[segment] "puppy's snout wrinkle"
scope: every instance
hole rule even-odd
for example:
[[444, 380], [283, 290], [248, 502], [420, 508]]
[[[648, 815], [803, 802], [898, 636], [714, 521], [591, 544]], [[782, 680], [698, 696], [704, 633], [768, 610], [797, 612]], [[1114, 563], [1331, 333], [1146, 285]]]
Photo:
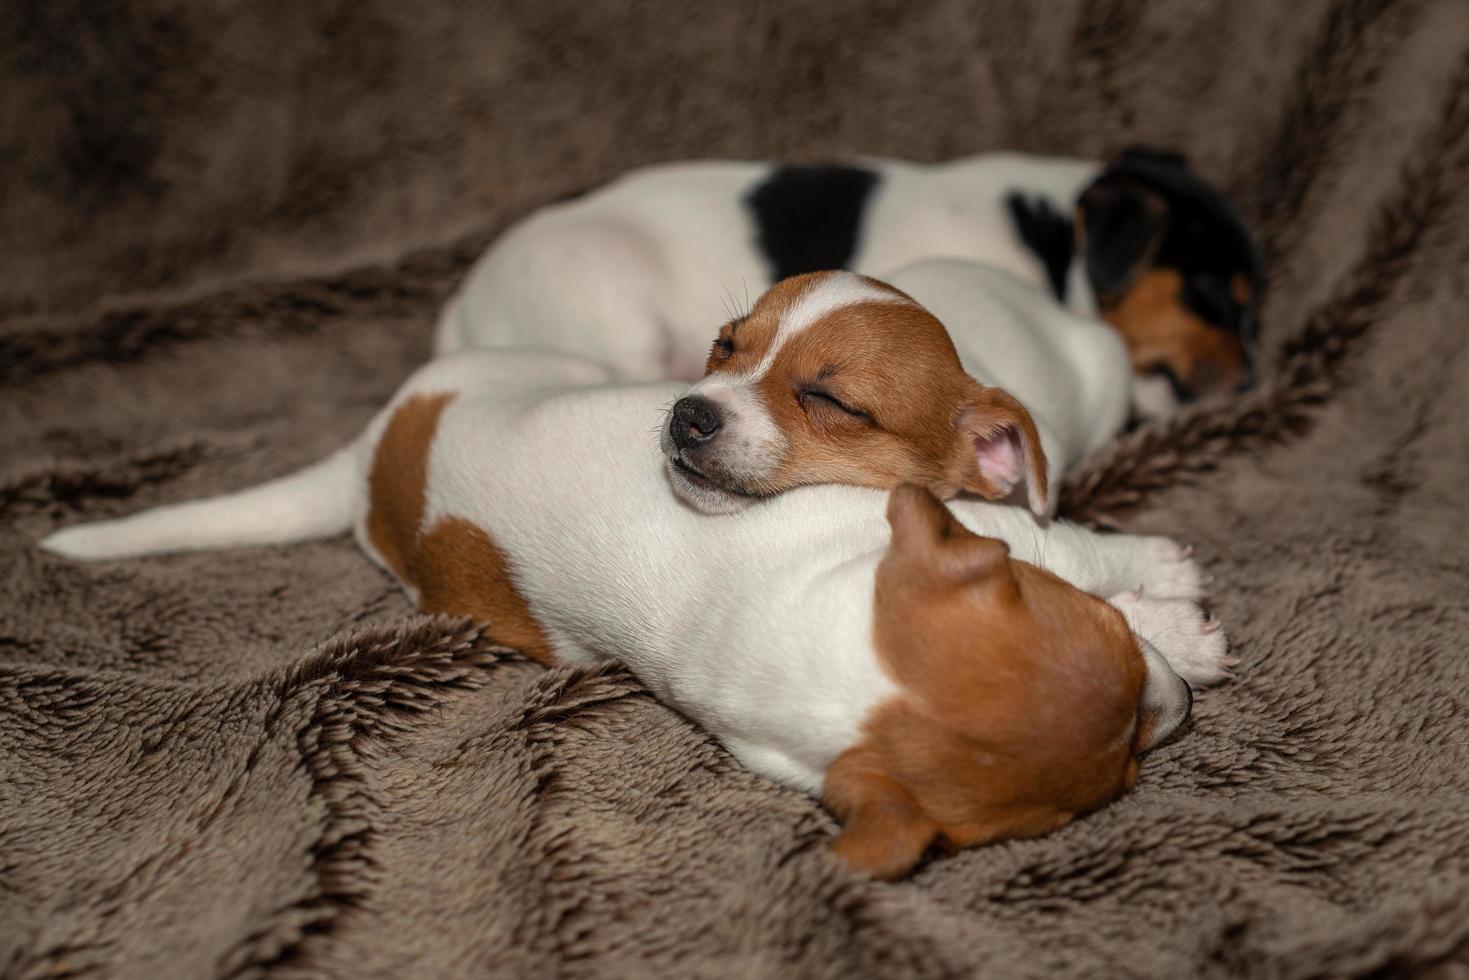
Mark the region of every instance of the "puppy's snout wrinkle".
[[722, 412], [712, 400], [702, 396], [693, 395], [680, 398], [672, 408], [670, 423], [670, 436], [675, 446], [682, 450], [694, 449], [706, 444], [718, 434], [723, 426]]

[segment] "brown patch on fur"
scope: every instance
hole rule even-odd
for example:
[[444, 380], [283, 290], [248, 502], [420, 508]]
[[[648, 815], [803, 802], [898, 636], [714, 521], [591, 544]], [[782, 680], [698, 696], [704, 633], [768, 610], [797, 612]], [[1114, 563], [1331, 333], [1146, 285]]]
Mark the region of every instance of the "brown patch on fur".
[[[1172, 268], [1152, 268], [1140, 275], [1121, 297], [1103, 307], [1100, 315], [1121, 334], [1128, 347], [1132, 368], [1140, 374], [1166, 366], [1187, 391], [1198, 395], [1236, 391], [1244, 377], [1246, 355], [1239, 339], [1229, 331], [1212, 326], [1189, 309], [1183, 299], [1181, 274]], [[1237, 293], [1238, 285], [1232, 282], [1231, 289]]]
[[366, 523], [368, 537], [381, 560], [407, 588], [418, 593], [418, 607], [426, 612], [462, 615], [491, 626], [495, 639], [545, 664], [555, 663], [551, 645], [514, 582], [507, 557], [486, 531], [459, 517], [443, 517], [426, 531], [421, 527], [425, 508], [428, 455], [443, 411], [454, 397], [453, 392], [409, 397], [394, 411], [377, 445], [369, 477], [369, 510]]
[[1011, 559], [1004, 543], [970, 533], [931, 494], [912, 486], [895, 489], [888, 509], [893, 541], [877, 573], [873, 637], [884, 667], [902, 688], [902, 694], [878, 707], [866, 721], [862, 741], [842, 754], [827, 772], [822, 799], [845, 823], [834, 847], [844, 859], [880, 877], [894, 877], [908, 871], [932, 844], [955, 848], [1043, 834], [1120, 796], [1136, 782], [1139, 714], [1148, 668], [1120, 612], [1037, 567]]
[[368, 537], [381, 560], [405, 583], [410, 583], [410, 561], [416, 552], [425, 508], [428, 454], [443, 411], [454, 396], [451, 392], [431, 395], [415, 395], [405, 400], [392, 414], [378, 442], [369, 474], [369, 510], [366, 521]]
[[[1041, 511], [1046, 497], [1046, 462], [1033, 419], [1018, 401], [1000, 389], [983, 386], [965, 373], [944, 325], [900, 290], [869, 278], [867, 285], [891, 292], [898, 302], [861, 302], [835, 309], [783, 343], [756, 390], [788, 444], [780, 467], [749, 492], [774, 493], [799, 485], [833, 483], [889, 489], [907, 481], [923, 484], [944, 498], [966, 490], [994, 500], [1009, 496], [1012, 486], [981, 467], [978, 446], [985, 440], [1012, 440]], [[748, 318], [725, 327], [710, 356], [707, 372], [739, 374], [756, 368], [774, 341], [781, 321], [802, 295], [836, 273], [815, 273], [783, 280], [762, 296]], [[718, 474], [716, 458], [701, 467]]]
[[461, 518], [448, 516], [437, 521], [421, 539], [414, 566], [420, 591], [419, 604], [424, 611], [454, 613], [492, 625], [495, 639], [546, 665], [555, 663], [551, 643], [514, 582], [508, 558], [485, 530]]

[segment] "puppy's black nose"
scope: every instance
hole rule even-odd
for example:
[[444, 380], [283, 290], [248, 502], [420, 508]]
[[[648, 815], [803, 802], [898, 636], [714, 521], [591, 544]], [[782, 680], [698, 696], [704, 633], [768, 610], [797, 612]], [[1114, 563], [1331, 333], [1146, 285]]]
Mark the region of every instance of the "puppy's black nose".
[[718, 407], [710, 399], [700, 396], [686, 396], [676, 402], [671, 412], [670, 435], [675, 445], [682, 450], [693, 449], [710, 441], [720, 430], [722, 421]]

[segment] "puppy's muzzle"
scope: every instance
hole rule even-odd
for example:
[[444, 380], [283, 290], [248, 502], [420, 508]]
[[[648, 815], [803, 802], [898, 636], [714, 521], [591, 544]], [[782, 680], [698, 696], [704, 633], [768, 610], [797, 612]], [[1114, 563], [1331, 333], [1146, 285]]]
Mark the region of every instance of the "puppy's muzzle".
[[718, 405], [706, 397], [691, 394], [678, 400], [670, 411], [669, 435], [675, 447], [686, 452], [702, 448], [715, 439], [723, 427], [723, 417]]
[[730, 513], [747, 505], [750, 501], [784, 488], [772, 484], [771, 477], [783, 461], [786, 444], [782, 433], [748, 387], [706, 379], [668, 408], [659, 439], [673, 488], [682, 499], [704, 513]]

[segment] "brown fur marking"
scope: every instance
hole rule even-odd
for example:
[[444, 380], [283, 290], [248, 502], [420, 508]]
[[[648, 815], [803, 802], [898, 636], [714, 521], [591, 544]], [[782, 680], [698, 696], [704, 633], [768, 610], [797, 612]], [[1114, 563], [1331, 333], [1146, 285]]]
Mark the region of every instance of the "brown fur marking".
[[551, 666], [555, 661], [550, 641], [531, 612], [524, 597], [515, 584], [507, 556], [484, 530], [462, 518], [448, 517], [438, 520], [422, 538], [414, 566], [420, 589], [420, 607], [429, 612], [450, 612], [492, 625], [495, 640], [520, 650], [525, 656]]
[[873, 636], [884, 666], [904, 693], [878, 707], [865, 722], [863, 740], [840, 756], [827, 773], [822, 799], [846, 824], [834, 847], [849, 862], [884, 878], [907, 872], [930, 845], [964, 847], [1008, 838], [1040, 835], [1119, 796], [1136, 782], [1135, 745], [1147, 666], [1120, 612], [1036, 567], [1010, 558], [1004, 543], [968, 532], [934, 497], [914, 486], [895, 490], [889, 508], [893, 543], [878, 570]]
[[418, 605], [424, 612], [463, 615], [490, 626], [496, 640], [517, 648], [528, 657], [549, 665], [554, 662], [551, 645], [514, 582], [508, 559], [487, 532], [462, 518], [445, 516], [425, 531], [421, 526], [425, 509], [428, 455], [443, 411], [454, 397], [452, 393], [410, 396], [394, 411], [377, 445], [369, 477], [369, 510], [366, 523], [368, 537], [379, 556], [405, 586], [418, 592]]
[[377, 444], [369, 477], [369, 510], [366, 523], [369, 539], [383, 561], [404, 582], [410, 582], [409, 561], [416, 551], [425, 507], [428, 453], [443, 411], [454, 397], [451, 392], [432, 395], [416, 395], [407, 399], [394, 411]]
[[1225, 329], [1211, 326], [1184, 304], [1181, 273], [1171, 268], [1153, 268], [1143, 273], [1119, 299], [1103, 307], [1101, 316], [1121, 334], [1128, 348], [1133, 370], [1139, 374], [1166, 365], [1187, 390], [1200, 395], [1235, 391], [1244, 377], [1245, 353], [1239, 338]]

